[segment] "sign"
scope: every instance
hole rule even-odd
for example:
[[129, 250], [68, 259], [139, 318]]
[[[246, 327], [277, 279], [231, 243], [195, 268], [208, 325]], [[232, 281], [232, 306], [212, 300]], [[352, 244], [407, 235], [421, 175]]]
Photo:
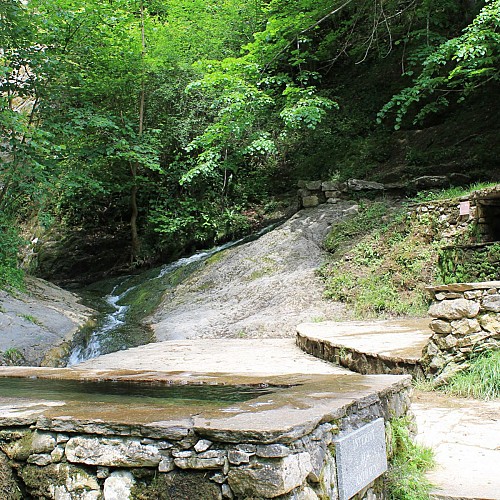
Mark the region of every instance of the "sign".
[[469, 215], [470, 213], [470, 201], [462, 201], [464, 202], [460, 202], [460, 216], [465, 215]]
[[387, 470], [387, 462], [384, 420], [380, 418], [354, 431], [334, 440], [336, 452], [336, 461], [339, 496], [339, 500], [348, 500], [372, 482]]

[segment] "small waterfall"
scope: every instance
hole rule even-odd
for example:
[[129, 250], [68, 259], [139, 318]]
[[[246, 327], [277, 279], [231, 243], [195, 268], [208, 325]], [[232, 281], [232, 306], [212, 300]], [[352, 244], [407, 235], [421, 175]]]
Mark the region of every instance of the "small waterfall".
[[127, 277], [115, 286], [109, 295], [105, 297], [106, 302], [115, 309], [114, 311], [108, 314], [105, 318], [102, 325], [92, 333], [86, 346], [78, 346], [73, 349], [68, 359], [67, 366], [72, 366], [86, 360], [99, 356], [101, 353], [101, 340], [106, 337], [108, 333], [115, 329], [119, 326], [125, 324], [125, 315], [129, 307], [126, 305], [119, 305], [118, 302], [122, 299], [132, 290], [138, 285], [131, 287], [120, 294], [115, 294], [116, 290], [124, 284], [131, 277]]
[[[116, 331], [120, 327], [126, 325], [129, 306], [119, 304], [130, 292], [140, 285], [136, 284], [127, 288], [119, 294], [117, 290], [122, 290], [126, 283], [134, 277], [127, 276], [115, 285], [110, 293], [104, 297], [105, 301], [114, 309], [106, 315], [101, 325], [97, 329], [93, 331], [85, 345], [81, 345], [75, 346], [68, 357], [67, 366], [69, 367], [103, 354], [102, 350], [103, 342]], [[149, 282], [154, 280], [161, 279], [176, 271], [181, 268], [189, 266], [197, 262], [201, 262], [207, 259], [213, 255], [224, 250], [256, 239], [278, 226], [282, 221], [264, 228], [259, 232], [235, 241], [229, 242], [206, 251], [202, 251], [163, 266], [159, 270], [157, 274], [143, 282]]]

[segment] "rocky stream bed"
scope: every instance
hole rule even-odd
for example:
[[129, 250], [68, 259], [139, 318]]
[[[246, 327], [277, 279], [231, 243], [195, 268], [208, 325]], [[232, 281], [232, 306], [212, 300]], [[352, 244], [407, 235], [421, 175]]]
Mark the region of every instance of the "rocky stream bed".
[[[101, 314], [101, 324], [106, 322], [105, 314], [109, 314], [109, 295], [115, 288], [120, 296], [119, 304], [125, 304], [129, 313], [127, 319], [152, 329], [153, 335], [144, 335], [143, 327], [139, 339], [131, 338], [130, 327], [126, 335], [119, 334], [119, 342], [111, 343], [104, 352], [121, 349], [153, 340], [157, 341], [193, 338], [279, 338], [295, 336], [295, 326], [301, 322], [344, 319], [349, 315], [342, 305], [324, 299], [322, 285], [314, 272], [326, 259], [322, 243], [331, 226], [348, 214], [353, 203], [341, 202], [335, 205], [326, 204], [298, 212], [282, 224], [255, 240], [205, 255], [198, 259], [185, 259], [178, 265], [156, 269], [127, 279], [117, 287], [116, 280], [96, 283], [90, 287], [91, 292], [102, 297], [101, 301], [107, 308]], [[29, 278], [26, 292], [13, 295], [0, 292], [0, 350], [3, 364], [59, 366], [68, 359], [73, 337], [83, 327], [88, 328], [94, 317], [99, 324], [99, 314], [94, 310], [81, 304], [78, 296], [42, 280]]]

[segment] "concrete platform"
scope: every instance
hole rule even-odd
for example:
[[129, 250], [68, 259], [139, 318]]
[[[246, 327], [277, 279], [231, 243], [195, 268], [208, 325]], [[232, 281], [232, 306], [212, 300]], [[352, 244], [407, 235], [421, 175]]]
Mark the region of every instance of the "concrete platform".
[[476, 500], [500, 500], [500, 401], [483, 401], [445, 396], [439, 393], [415, 392], [412, 403], [412, 410], [416, 417], [418, 429], [417, 439], [420, 443], [433, 449], [437, 465], [434, 470], [428, 472], [428, 478], [435, 487], [432, 493], [433, 499]]
[[297, 327], [297, 343], [304, 351], [321, 359], [336, 363], [359, 373], [368, 374], [397, 374], [406, 373], [417, 374], [421, 371], [419, 363], [423, 347], [427, 344], [431, 332], [428, 326], [429, 320], [423, 319], [372, 321], [339, 323], [335, 322], [305, 323]]
[[312, 374], [347, 374], [353, 372], [318, 359], [301, 351], [295, 344], [294, 339], [246, 339], [198, 339], [178, 341], [163, 341], [105, 355], [76, 365], [80, 369], [149, 370], [172, 372], [207, 373], [217, 373], [259, 376], [263, 375]]

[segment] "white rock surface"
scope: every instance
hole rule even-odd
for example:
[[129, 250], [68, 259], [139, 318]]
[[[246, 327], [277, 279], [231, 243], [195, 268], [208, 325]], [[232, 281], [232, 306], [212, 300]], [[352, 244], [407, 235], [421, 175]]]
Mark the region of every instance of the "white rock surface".
[[135, 482], [133, 475], [127, 471], [115, 471], [104, 481], [104, 500], [128, 500], [130, 497], [131, 490]]

